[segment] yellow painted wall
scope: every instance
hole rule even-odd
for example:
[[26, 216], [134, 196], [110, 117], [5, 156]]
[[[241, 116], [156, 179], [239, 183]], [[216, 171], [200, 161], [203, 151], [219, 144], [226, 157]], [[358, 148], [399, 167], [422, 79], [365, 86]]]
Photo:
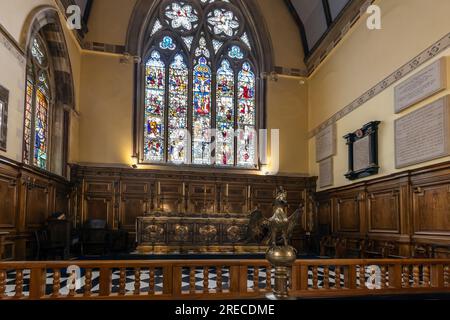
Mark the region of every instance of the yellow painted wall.
[[87, 163], [112, 164], [130, 164], [132, 151], [133, 69], [133, 64], [120, 64], [119, 56], [84, 52], [82, 59], [81, 92], [82, 92], [79, 124], [80, 150], [78, 162]]
[[[450, 10], [450, 1], [442, 0], [424, 1], [420, 0], [380, 0], [375, 2], [382, 10], [382, 30], [369, 31], [366, 26], [366, 19], [361, 19], [326, 60], [309, 79], [309, 129], [311, 130], [334, 114], [427, 48], [450, 32], [450, 20], [447, 15]], [[376, 119], [382, 121], [379, 137], [379, 160], [381, 168], [380, 176], [400, 171], [395, 169], [394, 140], [394, 120], [436, 99], [441, 95], [448, 94], [449, 90], [399, 114], [394, 116], [394, 85], [337, 122], [337, 154], [334, 158], [334, 173], [335, 187], [353, 183], [345, 179], [344, 175], [347, 171], [347, 150], [343, 136], [359, 128], [366, 123]], [[315, 139], [309, 139], [309, 166], [311, 175], [318, 175], [318, 166], [315, 161]], [[440, 160], [425, 163], [414, 167], [418, 167], [449, 160], [445, 158]], [[440, 56], [450, 55], [448, 50]], [[403, 168], [402, 171], [410, 168]]]

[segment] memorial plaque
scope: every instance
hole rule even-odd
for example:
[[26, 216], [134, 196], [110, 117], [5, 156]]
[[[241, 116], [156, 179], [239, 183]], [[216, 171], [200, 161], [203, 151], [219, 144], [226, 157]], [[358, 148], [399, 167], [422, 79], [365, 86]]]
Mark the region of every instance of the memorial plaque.
[[316, 162], [319, 162], [325, 159], [335, 155], [336, 151], [336, 129], [335, 125], [330, 125], [316, 135]]
[[424, 69], [401, 84], [395, 87], [395, 113], [399, 113], [409, 107], [445, 89], [447, 85], [447, 79], [446, 58], [441, 58], [441, 59], [432, 64]]
[[348, 180], [354, 180], [378, 174], [379, 170], [378, 159], [378, 128], [381, 121], [372, 121], [354, 132], [348, 134], [343, 138], [347, 140], [348, 152], [348, 161], [349, 169], [345, 176]]
[[414, 112], [395, 121], [395, 142], [396, 168], [401, 168], [448, 156], [450, 155], [450, 134], [449, 125], [450, 121], [449, 116], [449, 102], [450, 96], [446, 96]]
[[333, 185], [334, 184], [333, 163], [333, 158], [331, 157], [325, 160], [324, 160], [319, 163], [319, 187], [322, 188], [328, 187]]
[[370, 166], [370, 136], [366, 136], [354, 142], [353, 148], [354, 158], [354, 166], [353, 170], [356, 171], [362, 170]]

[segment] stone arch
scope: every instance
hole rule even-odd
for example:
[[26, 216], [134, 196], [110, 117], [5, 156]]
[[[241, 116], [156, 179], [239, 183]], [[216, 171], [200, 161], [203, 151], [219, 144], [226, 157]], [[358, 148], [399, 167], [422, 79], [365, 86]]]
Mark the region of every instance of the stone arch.
[[26, 57], [28, 54], [28, 48], [31, 40], [38, 32], [42, 32], [47, 43], [52, 59], [54, 70], [54, 82], [58, 84], [55, 87], [55, 102], [70, 108], [75, 109], [74, 87], [70, 59], [58, 12], [56, 8], [49, 6], [40, 6], [32, 10], [25, 21], [20, 40], [20, 45], [24, 50]]
[[35, 7], [31, 12], [30, 12], [23, 26], [19, 44], [24, 50], [26, 61], [29, 61], [30, 50], [29, 50], [32, 39], [39, 33], [45, 42], [48, 49], [49, 59], [52, 65], [52, 99], [51, 103], [49, 140], [50, 144], [49, 151], [50, 158], [47, 170], [59, 175], [66, 176], [66, 172], [68, 155], [68, 145], [70, 110], [75, 110], [75, 96], [71, 64], [63, 29], [57, 8], [46, 5]]

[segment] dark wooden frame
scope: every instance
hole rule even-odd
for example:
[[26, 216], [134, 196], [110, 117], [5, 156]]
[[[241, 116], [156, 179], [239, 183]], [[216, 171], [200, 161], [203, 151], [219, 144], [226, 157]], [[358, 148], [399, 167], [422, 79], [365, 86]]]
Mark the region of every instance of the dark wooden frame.
[[0, 85], [0, 101], [3, 105], [3, 107], [0, 111], [2, 113], [1, 116], [2, 121], [0, 124], [0, 150], [7, 152], [7, 134], [8, 114], [9, 92], [7, 89]]
[[[343, 137], [347, 140], [348, 150], [348, 162], [349, 170], [345, 177], [350, 180], [354, 180], [378, 174], [379, 170], [378, 157], [378, 127], [381, 122], [379, 121], [373, 121], [363, 126], [361, 129], [360, 129]], [[368, 167], [354, 171], [354, 143], [369, 136], [369, 163]]]

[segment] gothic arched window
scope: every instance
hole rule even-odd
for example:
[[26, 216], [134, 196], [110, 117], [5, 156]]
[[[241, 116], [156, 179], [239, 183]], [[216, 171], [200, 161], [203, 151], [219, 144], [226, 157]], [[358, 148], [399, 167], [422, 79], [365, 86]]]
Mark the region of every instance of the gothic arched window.
[[161, 2], [158, 12], [151, 22], [143, 60], [143, 125], [142, 152], [141, 160], [145, 163], [164, 164], [188, 164], [208, 166], [253, 168], [258, 166], [257, 147], [257, 116], [258, 66], [252, 46], [251, 34], [247, 29], [246, 21], [241, 13], [231, 0], [167, 0]]
[[48, 49], [45, 42], [40, 34], [36, 34], [30, 42], [29, 53], [29, 58], [27, 66], [26, 89], [24, 125], [24, 133], [23, 160], [25, 164], [36, 166], [43, 169], [48, 169], [49, 165], [49, 125], [52, 96], [50, 81], [51, 67], [51, 63], [49, 60]]

